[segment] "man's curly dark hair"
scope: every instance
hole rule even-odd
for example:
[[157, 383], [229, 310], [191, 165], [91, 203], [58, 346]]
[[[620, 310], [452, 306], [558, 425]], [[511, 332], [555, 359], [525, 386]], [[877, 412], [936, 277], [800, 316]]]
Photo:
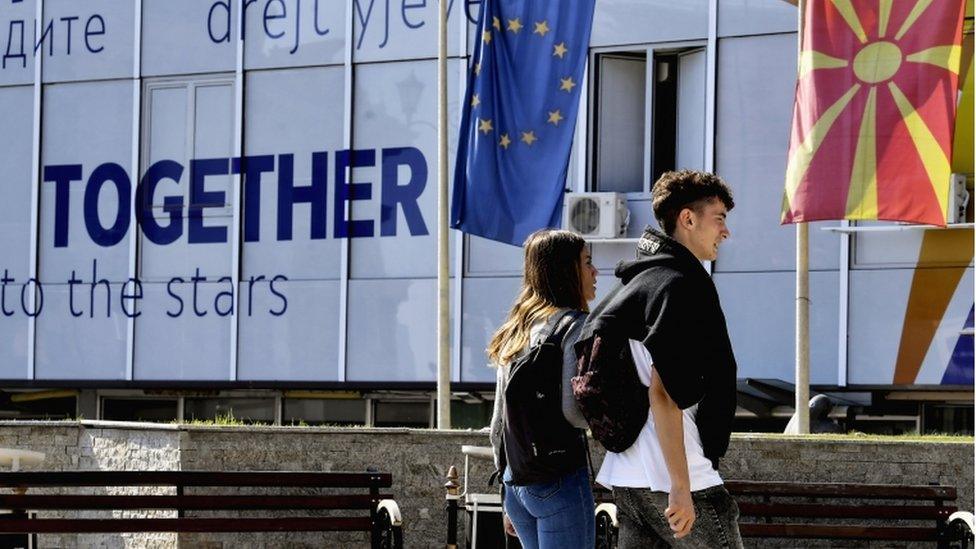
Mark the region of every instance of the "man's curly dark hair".
[[665, 171], [654, 185], [652, 192], [652, 205], [654, 214], [665, 233], [672, 236], [676, 226], [678, 215], [686, 207], [698, 212], [713, 199], [719, 199], [730, 212], [733, 208], [734, 202], [731, 189], [720, 177], [712, 173], [691, 170]]

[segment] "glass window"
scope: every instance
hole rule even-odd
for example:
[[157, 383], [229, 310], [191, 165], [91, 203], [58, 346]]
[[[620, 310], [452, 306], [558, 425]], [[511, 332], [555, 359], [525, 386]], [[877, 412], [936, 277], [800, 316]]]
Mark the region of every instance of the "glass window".
[[597, 55], [597, 92], [596, 135], [594, 141], [594, 152], [596, 172], [596, 189], [602, 191], [629, 192], [641, 192], [645, 190], [644, 177], [644, 166], [646, 79], [646, 53], [642, 51]]
[[144, 83], [142, 157], [146, 194], [140, 198], [137, 208], [151, 207], [150, 223], [144, 221], [140, 235], [140, 278], [145, 281], [167, 281], [176, 276], [184, 277], [203, 276], [214, 281], [230, 273], [231, 247], [229, 242], [232, 211], [231, 160], [234, 141], [234, 81], [232, 76], [209, 75], [187, 79], [166, 79], [148, 80]]
[[374, 427], [403, 427], [426, 428], [432, 427], [432, 421], [433, 407], [431, 401], [375, 401], [374, 406]]
[[184, 420], [189, 421], [196, 420], [235, 423], [233, 422], [254, 423], [273, 423], [275, 418], [274, 406], [276, 400], [268, 398], [185, 398], [184, 403]]
[[238, 19], [237, 7], [240, 3], [235, 0], [144, 0], [142, 8], [142, 73], [149, 76], [200, 73], [234, 70], [236, 56], [235, 29]]
[[[705, 136], [705, 51], [701, 47], [681, 50], [618, 51], [598, 55], [596, 75], [596, 107], [593, 142], [595, 190], [632, 193], [649, 192], [653, 182], [664, 172], [680, 168], [703, 169]], [[652, 100], [650, 120], [648, 129], [646, 103]], [[649, 149], [645, 147], [648, 134], [651, 138]]]
[[77, 396], [58, 396], [53, 394], [45, 395], [45, 391], [9, 392], [0, 402], [0, 416], [4, 419], [31, 420], [42, 420], [71, 419], [77, 417]]
[[102, 419], [120, 421], [165, 422], [170, 422], [178, 420], [178, 404], [176, 399], [103, 398], [102, 403]]
[[51, 23], [50, 33], [42, 47], [45, 54], [43, 65], [43, 78], [44, 82], [124, 78], [131, 77], [133, 71], [135, 2], [118, 2], [114, 0], [87, 0], [83, 3], [72, 0], [46, 0], [43, 5], [45, 28]]
[[302, 423], [310, 425], [366, 425], [366, 401], [358, 398], [350, 399], [320, 399], [286, 398], [283, 401], [283, 412], [282, 423], [287, 424]]

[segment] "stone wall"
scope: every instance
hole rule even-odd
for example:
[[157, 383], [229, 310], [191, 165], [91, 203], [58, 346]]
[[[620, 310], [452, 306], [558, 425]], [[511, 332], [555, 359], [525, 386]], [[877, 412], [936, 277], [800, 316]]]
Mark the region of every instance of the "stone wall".
[[[0, 422], [0, 446], [28, 449], [47, 453], [44, 470], [283, 470], [362, 471], [370, 467], [393, 474], [393, 491], [403, 514], [407, 547], [443, 547], [446, 533], [444, 483], [449, 465], [464, 466], [460, 450], [462, 444], [487, 445], [487, 435], [481, 432], [398, 429], [357, 429], [290, 427], [211, 427], [134, 424], [87, 421], [78, 422]], [[804, 439], [772, 435], [735, 435], [721, 471], [724, 478], [898, 484], [948, 484], [959, 489], [958, 508], [973, 510], [973, 442], [917, 442], [906, 440], [860, 440], [813, 437]], [[41, 536], [40, 547], [202, 547], [226, 549], [233, 547], [301, 547], [366, 546], [365, 537], [357, 534], [278, 533], [239, 535], [127, 535]], [[485, 461], [472, 462], [471, 491], [488, 491], [485, 482], [492, 467]], [[602, 453], [595, 444], [592, 455], [597, 468], [602, 460]]]

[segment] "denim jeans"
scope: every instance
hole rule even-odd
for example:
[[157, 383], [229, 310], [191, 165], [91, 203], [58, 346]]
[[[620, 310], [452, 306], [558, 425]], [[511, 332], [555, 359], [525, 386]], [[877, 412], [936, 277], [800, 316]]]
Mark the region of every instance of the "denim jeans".
[[569, 474], [554, 482], [521, 486], [510, 485], [506, 480], [504, 499], [504, 509], [517, 532], [520, 542], [525, 549], [551, 549], [592, 548], [595, 543], [594, 501], [587, 467], [583, 467], [574, 473]]
[[739, 514], [738, 507], [725, 488], [719, 485], [691, 493], [696, 517], [691, 532], [681, 539], [675, 539], [664, 514], [668, 504], [668, 493], [636, 488], [614, 487], [613, 494], [618, 513], [619, 532], [618, 549], [642, 548], [715, 549], [721, 548], [738, 549], [743, 547], [737, 523]]

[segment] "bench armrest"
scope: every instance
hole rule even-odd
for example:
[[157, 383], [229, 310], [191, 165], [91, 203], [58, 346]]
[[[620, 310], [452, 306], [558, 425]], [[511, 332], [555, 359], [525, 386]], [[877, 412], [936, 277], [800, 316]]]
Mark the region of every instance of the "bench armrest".
[[956, 530], [972, 539], [976, 533], [976, 519], [972, 513], [964, 511], [958, 511], [951, 514], [947, 521], [950, 530]]
[[402, 516], [398, 505], [393, 499], [382, 499], [377, 505], [377, 512], [385, 510], [390, 518], [391, 526], [398, 527], [402, 527]]
[[602, 503], [597, 505], [594, 511], [594, 515], [598, 517], [601, 512], [604, 512], [610, 517], [612, 525], [615, 528], [619, 527], [617, 515], [617, 508], [615, 504], [611, 503]]

